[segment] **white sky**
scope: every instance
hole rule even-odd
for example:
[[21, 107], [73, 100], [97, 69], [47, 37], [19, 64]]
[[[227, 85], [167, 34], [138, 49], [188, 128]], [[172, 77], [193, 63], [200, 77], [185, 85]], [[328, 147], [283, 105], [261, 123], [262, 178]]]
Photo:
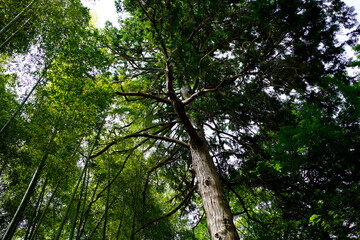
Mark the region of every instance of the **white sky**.
[[81, 0], [84, 6], [88, 7], [90, 10], [93, 17], [95, 16], [96, 20], [96, 27], [101, 28], [105, 26], [105, 22], [108, 21], [112, 22], [116, 27], [117, 23], [117, 15], [115, 7], [115, 0]]
[[[114, 24], [115, 25], [117, 25], [117, 14], [115, 8], [115, 0], [81, 0], [81, 1], [84, 5], [85, 6], [91, 9], [92, 14], [95, 14], [97, 19], [96, 24], [98, 28], [104, 27], [106, 21], [108, 20]], [[357, 18], [360, 23], [360, 0], [344, 0], [345, 3], [350, 6], [354, 6], [355, 10], [358, 14]]]

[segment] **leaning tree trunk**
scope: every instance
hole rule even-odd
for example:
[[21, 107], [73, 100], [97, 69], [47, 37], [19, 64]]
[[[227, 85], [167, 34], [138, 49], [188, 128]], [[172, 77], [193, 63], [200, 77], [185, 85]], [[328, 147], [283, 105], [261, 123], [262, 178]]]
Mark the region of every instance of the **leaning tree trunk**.
[[192, 169], [194, 170], [197, 181], [199, 193], [201, 197], [204, 210], [207, 217], [207, 223], [210, 234], [212, 240], [237, 240], [239, 237], [233, 222], [233, 218], [228, 201], [225, 197], [223, 186], [211, 156], [210, 156], [207, 142], [204, 136], [204, 132], [202, 126], [195, 121], [192, 122], [199, 136], [199, 140], [195, 142], [191, 141], [190, 147], [192, 158]]

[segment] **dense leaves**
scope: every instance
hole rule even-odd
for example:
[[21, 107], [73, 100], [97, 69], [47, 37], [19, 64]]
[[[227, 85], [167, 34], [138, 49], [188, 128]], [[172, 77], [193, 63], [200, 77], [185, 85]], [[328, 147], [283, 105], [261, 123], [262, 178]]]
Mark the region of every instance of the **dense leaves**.
[[[15, 19], [0, 35], [1, 43], [9, 40], [1, 50], [0, 115], [1, 126], [11, 119], [0, 135], [0, 195], [0, 236], [29, 239], [218, 239], [223, 232], [231, 231], [234, 221], [234, 236], [243, 239], [346, 239], [359, 237], [359, 135], [359, 78], [348, 76], [346, 67], [357, 67], [360, 61], [347, 62], [343, 46], [355, 43], [357, 30], [353, 10], [339, 1], [292, 0], [260, 1], [140, 1], [116, 1], [117, 11], [126, 15], [117, 28], [108, 23], [103, 30], [94, 29], [89, 23], [89, 14], [79, 1], [5, 1], [0, 8], [1, 28]], [[21, 53], [32, 56], [29, 66], [37, 69], [29, 72], [34, 82], [42, 78], [30, 98], [20, 107], [17, 87], [24, 79], [20, 69], [13, 74], [9, 71], [12, 62], [23, 59]], [[230, 214], [214, 221], [212, 215], [222, 207]], [[335, 35], [345, 28], [349, 33], [346, 42], [340, 42]], [[203, 186], [216, 186], [214, 198], [209, 199]], [[208, 177], [198, 169], [199, 161], [211, 169]], [[226, 226], [225, 230], [216, 229], [213, 225]], [[26, 10], [16, 18], [21, 9]], [[215, 204], [208, 208], [208, 202]], [[20, 114], [14, 114], [20, 108]]]

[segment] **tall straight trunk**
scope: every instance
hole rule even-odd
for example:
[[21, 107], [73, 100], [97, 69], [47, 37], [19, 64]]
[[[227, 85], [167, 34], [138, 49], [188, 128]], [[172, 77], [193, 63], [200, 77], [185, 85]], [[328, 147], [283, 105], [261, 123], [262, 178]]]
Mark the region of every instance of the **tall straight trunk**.
[[76, 185], [67, 204], [67, 206], [61, 222], [55, 237], [54, 239], [57, 240], [59, 239], [63, 228], [67, 218], [69, 212], [73, 201], [76, 194], [78, 188], [85, 172], [87, 170], [88, 162], [93, 151], [95, 147], [100, 136], [100, 132], [101, 128], [99, 128], [98, 133], [95, 139], [87, 156], [85, 162], [84, 166], [80, 174]]
[[80, 192], [80, 193], [76, 210], [72, 225], [71, 231], [70, 233], [69, 240], [72, 240], [74, 235], [75, 230], [78, 216], [81, 205], [82, 195], [84, 191], [85, 185], [86, 184], [87, 172], [85, 172], [82, 185]]
[[[110, 204], [106, 206], [106, 209], [104, 213], [93, 230], [92, 231], [88, 236], [87, 239], [94, 239], [94, 237], [93, 237], [97, 230], [101, 224], [102, 223], [105, 221], [106, 221], [107, 210], [108, 209], [114, 204], [116, 199], [114, 199]], [[101, 239], [104, 240], [105, 240], [105, 236], [103, 235]], [[104, 233], [103, 231], [102, 234]]]
[[[27, 231], [25, 235], [24, 240], [27, 240], [30, 232], [33, 232], [34, 229], [40, 214], [39, 214], [42, 202], [43, 202], [45, 190], [46, 188], [48, 179], [46, 178], [43, 184], [41, 192], [38, 198], [38, 200], [35, 207], [31, 218], [28, 227]], [[30, 235], [31, 237], [31, 234]]]
[[210, 234], [212, 240], [238, 240], [239, 237], [233, 222], [233, 218], [228, 201], [225, 196], [222, 183], [219, 175], [216, 169], [212, 158], [209, 153], [207, 142], [204, 136], [204, 132], [202, 127], [196, 120], [192, 122], [194, 127], [197, 131], [199, 138], [196, 142], [192, 141], [190, 143], [190, 147], [192, 159], [192, 165], [197, 181], [198, 189], [201, 197], [204, 210], [207, 217], [207, 223]]
[[30, 239], [31, 240], [33, 240], [34, 239], [39, 228], [43, 220], [50, 205], [50, 204], [55, 196], [56, 193], [60, 184], [62, 179], [60, 179], [57, 183], [53, 192], [50, 198], [47, 202], [45, 207], [41, 215], [39, 220], [36, 225], [35, 229], [31, 232]]
[[[94, 189], [92, 197], [91, 197], [89, 205], [88, 205], [86, 210], [82, 216], [80, 220], [79, 228], [78, 229], [78, 233], [76, 239], [79, 240], [80, 240], [82, 235], [85, 231], [85, 226], [92, 206], [95, 202], [94, 200], [98, 186], [99, 186], [99, 181], [96, 185], [95, 189]], [[86, 203], [86, 198], [84, 198], [84, 207]], [[89, 172], [88, 174], [90, 174]]]
[[21, 26], [9, 37], [0, 45], [0, 50], [6, 46], [16, 35], [30, 20], [30, 18], [26, 20], [22, 26]]
[[11, 25], [11, 24], [20, 18], [24, 12], [31, 8], [31, 7], [35, 1], [36, 0], [34, 0], [24, 8], [20, 13], [5, 26], [0, 30], [0, 35], [1, 35], [7, 31], [7, 30]]
[[[58, 180], [54, 190], [51, 195], [50, 199], [48, 200], [44, 209], [41, 215], [39, 220], [36, 224], [35, 228], [32, 232], [31, 230], [30, 240], [32, 240], [34, 239], [39, 228], [43, 220], [50, 205], [50, 204], [55, 196], [62, 180], [63, 180], [63, 176], [58, 179]], [[80, 147], [81, 145], [81, 140], [80, 142], [78, 145], [78, 146], [74, 152], [71, 158], [74, 156]], [[66, 166], [66, 167], [65, 171], [66, 173], [69, 166], [70, 165]]]
[[121, 215], [120, 221], [117, 231], [116, 236], [116, 240], [119, 240], [121, 230], [122, 226], [123, 215]]
[[17, 210], [12, 219], [5, 233], [2, 238], [2, 240], [8, 240], [12, 239], [13, 236], [19, 223], [22, 219], [25, 210], [33, 193], [38, 182], [38, 180], [41, 174], [47, 158], [49, 154], [49, 149], [55, 136], [55, 134], [53, 134], [53, 135], [47, 146], [44, 154], [37, 169], [35, 171], [26, 191], [19, 206], [18, 206]]
[[41, 82], [42, 81], [49, 66], [46, 65], [41, 76], [39, 78], [36, 83], [32, 88], [20, 105], [16, 111], [9, 119], [1, 129], [0, 132], [0, 134], [6, 130], [6, 129], [9, 125], [22, 110], [25, 104], [29, 98]]
[[84, 182], [85, 184], [84, 196], [82, 206], [81, 213], [79, 217], [79, 222], [77, 230], [77, 234], [75, 238], [76, 239], [81, 239], [79, 238], [82, 227], [83, 219], [85, 218], [86, 210], [85, 208], [87, 203], [88, 193], [90, 177], [90, 170], [89, 168], [87, 173], [88, 179]]
[[35, 171], [26, 191], [19, 206], [18, 206], [17, 210], [12, 219], [2, 239], [4, 240], [8, 240], [12, 239], [13, 236], [19, 223], [22, 219], [25, 209], [29, 202], [30, 198], [32, 195], [34, 191], [38, 181], [38, 179], [42, 171], [42, 166], [41, 164]]
[[[110, 197], [110, 186], [107, 190], [106, 202], [105, 211], [105, 216], [103, 228], [103, 235], [102, 239], [105, 240], [106, 238], [106, 230], [108, 218], [109, 201]], [[110, 184], [110, 179], [111, 175], [110, 172], [109, 155], [108, 156], [108, 184]]]

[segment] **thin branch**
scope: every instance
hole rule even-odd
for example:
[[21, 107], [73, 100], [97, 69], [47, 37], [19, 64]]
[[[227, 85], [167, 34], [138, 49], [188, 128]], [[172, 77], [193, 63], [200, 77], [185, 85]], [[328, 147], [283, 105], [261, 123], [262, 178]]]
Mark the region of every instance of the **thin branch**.
[[209, 17], [207, 18], [201, 23], [199, 25], [196, 29], [194, 29], [186, 41], [186, 43], [190, 42], [194, 36], [206, 23], [209, 19]]
[[156, 32], [158, 36], [161, 47], [163, 51], [163, 53], [166, 59], [168, 59], [168, 55], [166, 46], [164, 42], [161, 34], [157, 26], [155, 19], [155, 10], [157, 9], [153, 9], [154, 13], [153, 12], [153, 17], [150, 16], [148, 11], [146, 10], [144, 6], [141, 2], [140, 0], [137, 0], [138, 4], [146, 16], [151, 22], [153, 25]]
[[116, 91], [118, 92], [114, 92], [115, 94], [120, 96], [124, 96], [127, 101], [127, 96], [137, 96], [145, 98], [153, 99], [159, 102], [164, 102], [162, 103], [170, 104], [171, 106], [171, 101], [168, 100], [157, 96], [145, 93], [139, 92], [120, 92]]
[[92, 202], [91, 200], [91, 204], [95, 203], [102, 195], [102, 193], [106, 191], [115, 181], [120, 175], [125, 167], [126, 164], [131, 155], [132, 154], [128, 154], [128, 155], [124, 161], [120, 169], [113, 179], [97, 194], [95, 199]]
[[234, 193], [240, 202], [249, 220], [251, 220], [257, 223], [263, 227], [265, 229], [270, 230], [267, 226], [258, 220], [250, 216], [249, 212], [250, 211], [246, 208], [245, 203], [239, 194], [229, 185], [228, 184], [229, 189]]
[[190, 190], [189, 192], [180, 203], [178, 206], [168, 213], [161, 216], [156, 219], [153, 220], [144, 225], [134, 232], [134, 234], [135, 234], [147, 227], [159, 221], [172, 215], [176, 212], [185, 204], [197, 187], [195, 184]]
[[[138, 132], [139, 133], [152, 129], [159, 126], [166, 126], [171, 125], [171, 127], [175, 124], [180, 122], [181, 121], [177, 120], [169, 123], [161, 123], [147, 128], [143, 129]], [[168, 128], [167, 126], [166, 128]]]
[[[139, 133], [143, 131], [142, 129], [140, 132], [128, 135], [112, 141], [113, 142], [108, 143], [104, 148], [95, 154], [90, 157], [90, 158], [94, 158], [100, 155], [105, 152], [112, 146], [123, 140], [131, 138], [139, 137], [143, 137], [155, 139], [163, 140], [165, 141], [179, 144], [188, 148], [190, 147], [189, 144], [186, 143], [180, 140], [171, 138], [169, 137], [161, 136], [152, 134], [144, 133]], [[165, 130], [169, 128], [170, 127], [166, 127], [160, 130], [155, 133], [156, 134]]]
[[236, 75], [225, 78], [216, 86], [214, 88], [206, 89], [202, 89], [199, 91], [193, 94], [188, 98], [182, 101], [183, 104], [186, 105], [193, 101], [200, 96], [205, 94], [209, 92], [214, 92], [219, 90], [226, 82], [230, 81], [234, 81], [239, 77], [243, 75], [245, 73], [241, 72], [243, 73], [236, 74]]
[[144, 185], [144, 189], [142, 194], [143, 196], [143, 204], [145, 205], [146, 192], [149, 181], [150, 175], [152, 172], [161, 167], [176, 160], [177, 158], [175, 159], [173, 158], [177, 152], [178, 153], [182, 148], [182, 146], [181, 146], [177, 148], [169, 157], [164, 160], [159, 162], [154, 166], [147, 172], [147, 177]]
[[199, 220], [192, 228], [193, 231], [198, 225], [199, 225], [203, 218], [205, 214], [205, 211], [204, 211], [201, 216]]
[[176, 143], [181, 145], [187, 148], [191, 147], [186, 143], [180, 140], [171, 138], [169, 137], [162, 136], [149, 134], [145, 133], [141, 134], [135, 134], [129, 135], [123, 138], [125, 139], [135, 137], [146, 137], [156, 139], [164, 140], [164, 141]]

